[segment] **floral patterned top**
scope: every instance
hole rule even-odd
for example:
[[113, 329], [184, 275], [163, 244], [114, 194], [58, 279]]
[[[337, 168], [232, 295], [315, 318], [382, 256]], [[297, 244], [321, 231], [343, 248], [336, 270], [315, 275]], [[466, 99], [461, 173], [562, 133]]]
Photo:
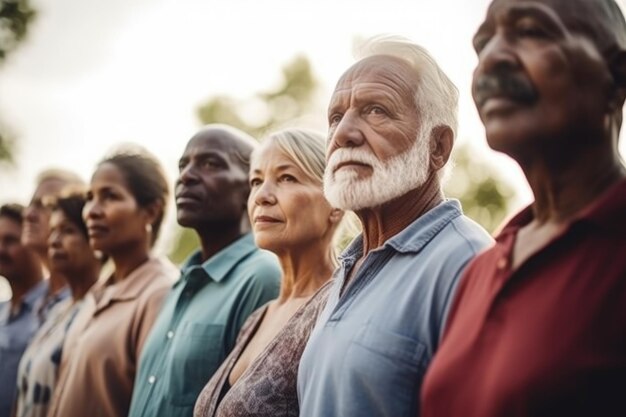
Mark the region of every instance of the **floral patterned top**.
[[325, 306], [330, 286], [327, 282], [303, 305], [298, 309], [276, 336], [252, 362], [233, 386], [229, 387], [228, 378], [234, 366], [247, 345], [256, 332], [267, 310], [267, 305], [260, 308], [251, 315], [243, 326], [234, 349], [226, 359], [201, 392], [194, 409], [194, 417], [294, 417], [299, 415], [297, 392], [297, 374], [300, 358], [319, 314]]

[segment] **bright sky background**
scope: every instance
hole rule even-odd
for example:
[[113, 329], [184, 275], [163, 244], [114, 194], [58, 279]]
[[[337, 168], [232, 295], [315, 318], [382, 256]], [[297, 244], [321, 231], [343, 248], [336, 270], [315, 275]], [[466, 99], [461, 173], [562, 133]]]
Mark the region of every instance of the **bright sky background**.
[[197, 106], [211, 96], [222, 94], [243, 98], [278, 84], [281, 67], [298, 53], [307, 55], [322, 85], [320, 114], [312, 116], [325, 131], [325, 107], [336, 80], [353, 62], [352, 45], [355, 37], [365, 37], [380, 33], [397, 33], [408, 37], [428, 48], [460, 90], [460, 117], [459, 142], [470, 141], [481, 150], [481, 155], [501, 166], [502, 177], [510, 179], [519, 190], [513, 209], [530, 201], [531, 196], [518, 167], [507, 158], [487, 149], [483, 129], [470, 96], [470, 81], [476, 58], [471, 46], [471, 37], [484, 17], [489, 0], [212, 0], [32, 0], [39, 13], [26, 41], [0, 70], [0, 114], [19, 136], [16, 169], [0, 169], [0, 203], [15, 200], [26, 203], [33, 190], [35, 176], [42, 169], [53, 166], [71, 168], [88, 181], [96, 162], [118, 143], [132, 141], [145, 146], [162, 161], [173, 184], [178, 159], [188, 139], [200, 125], [194, 114]]

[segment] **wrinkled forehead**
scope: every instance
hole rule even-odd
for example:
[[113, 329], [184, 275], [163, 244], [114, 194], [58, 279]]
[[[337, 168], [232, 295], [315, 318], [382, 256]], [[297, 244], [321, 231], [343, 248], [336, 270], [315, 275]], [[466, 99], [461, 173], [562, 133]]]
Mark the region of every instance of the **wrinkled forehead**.
[[352, 89], [356, 84], [369, 83], [378, 83], [398, 86], [401, 90], [415, 91], [419, 82], [419, 77], [409, 64], [405, 61], [399, 58], [388, 55], [375, 55], [360, 60], [345, 71], [338, 81], [335, 88], [335, 92]]
[[615, 51], [626, 50], [626, 23], [621, 10], [614, 0], [494, 0], [489, 7], [486, 19], [483, 25], [491, 25], [499, 18], [511, 13], [520, 13], [538, 11], [557, 21], [570, 31], [588, 37], [605, 57], [611, 56]]

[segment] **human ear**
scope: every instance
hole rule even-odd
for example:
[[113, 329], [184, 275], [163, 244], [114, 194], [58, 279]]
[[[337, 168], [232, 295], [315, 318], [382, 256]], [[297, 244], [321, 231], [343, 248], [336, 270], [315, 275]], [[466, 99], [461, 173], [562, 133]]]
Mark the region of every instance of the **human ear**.
[[330, 214], [329, 219], [332, 224], [335, 224], [340, 222], [343, 217], [344, 213], [344, 211], [340, 209], [336, 208], [332, 208]]
[[447, 126], [436, 126], [431, 130], [430, 141], [430, 163], [432, 171], [437, 171], [444, 167], [448, 160], [449, 160], [453, 145], [454, 137], [452, 129]]
[[152, 226], [157, 219], [163, 214], [163, 202], [159, 201], [156, 201], [151, 204], [143, 208], [145, 214], [146, 220], [146, 225]]

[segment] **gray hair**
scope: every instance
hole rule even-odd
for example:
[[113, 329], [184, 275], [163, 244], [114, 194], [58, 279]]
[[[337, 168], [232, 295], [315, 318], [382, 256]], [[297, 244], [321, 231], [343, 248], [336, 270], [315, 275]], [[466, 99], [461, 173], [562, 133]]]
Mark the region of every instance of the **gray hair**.
[[441, 69], [426, 49], [406, 38], [394, 35], [377, 35], [356, 46], [354, 53], [356, 59], [362, 59], [376, 55], [387, 55], [401, 59], [408, 63], [418, 76], [419, 83], [417, 87], [415, 100], [421, 119], [421, 132], [428, 132], [438, 126], [448, 126], [456, 138], [457, 126], [458, 100], [458, 89]]
[[262, 141], [262, 146], [266, 146], [270, 144], [275, 144], [308, 176], [320, 184], [322, 184], [323, 180], [324, 170], [326, 165], [325, 156], [326, 138], [322, 133], [312, 130], [300, 128], [287, 128], [270, 134]]

